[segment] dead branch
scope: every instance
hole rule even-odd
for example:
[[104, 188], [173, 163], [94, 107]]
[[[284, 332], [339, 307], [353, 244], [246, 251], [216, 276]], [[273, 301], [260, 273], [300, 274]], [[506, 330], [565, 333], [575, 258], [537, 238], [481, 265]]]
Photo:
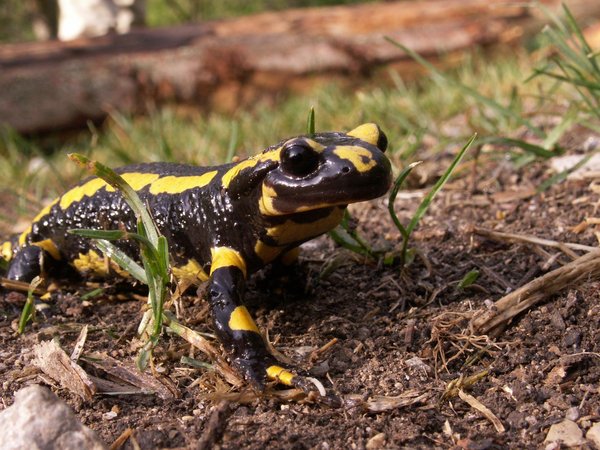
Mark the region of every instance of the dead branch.
[[596, 249], [561, 267], [537, 278], [495, 302], [492, 308], [474, 315], [471, 322], [474, 333], [495, 335], [500, 327], [518, 314], [564, 289], [577, 285], [585, 280], [596, 279], [600, 278], [600, 249]]

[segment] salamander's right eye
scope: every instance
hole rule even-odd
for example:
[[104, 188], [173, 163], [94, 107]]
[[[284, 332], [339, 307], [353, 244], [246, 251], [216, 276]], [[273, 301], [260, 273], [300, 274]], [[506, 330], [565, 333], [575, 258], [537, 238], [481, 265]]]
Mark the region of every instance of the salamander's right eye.
[[286, 172], [297, 177], [303, 177], [310, 174], [317, 169], [319, 162], [319, 154], [311, 147], [307, 143], [301, 142], [294, 142], [285, 146], [281, 151], [280, 157], [282, 169]]

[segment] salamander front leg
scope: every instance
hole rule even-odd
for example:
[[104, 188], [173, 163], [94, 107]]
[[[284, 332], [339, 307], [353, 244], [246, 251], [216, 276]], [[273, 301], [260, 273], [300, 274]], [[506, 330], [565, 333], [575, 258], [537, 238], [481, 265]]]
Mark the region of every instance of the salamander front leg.
[[214, 325], [217, 335], [231, 356], [234, 365], [255, 388], [262, 390], [267, 380], [274, 380], [287, 385], [295, 385], [296, 374], [280, 366], [276, 359], [269, 352], [257, 326], [246, 308], [242, 303], [243, 292], [245, 287], [246, 267], [244, 260], [238, 252], [225, 246], [212, 249], [211, 279], [206, 293], [212, 309]]
[[9, 279], [17, 281], [29, 282], [42, 273], [42, 260], [44, 256], [42, 248], [34, 245], [29, 245], [18, 250], [11, 262], [6, 276]]
[[[231, 357], [234, 365], [251, 385], [258, 390], [263, 390], [266, 381], [272, 380], [285, 385], [297, 387], [308, 393], [316, 390], [315, 385], [308, 378], [298, 375], [294, 369], [287, 368], [276, 359], [269, 351], [256, 324], [241, 301], [245, 287], [246, 271], [246, 265], [239, 252], [227, 247], [212, 248], [211, 278], [205, 294], [211, 306], [214, 325], [217, 336], [223, 344]], [[332, 406], [339, 406], [339, 400], [333, 396], [320, 397], [321, 401]]]

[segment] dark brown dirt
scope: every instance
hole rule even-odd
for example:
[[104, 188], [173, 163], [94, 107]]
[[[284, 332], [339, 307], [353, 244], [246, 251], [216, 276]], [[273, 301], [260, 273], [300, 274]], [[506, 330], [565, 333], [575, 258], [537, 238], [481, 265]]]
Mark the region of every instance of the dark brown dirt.
[[[571, 259], [564, 254], [548, 267], [543, 264], [559, 250], [546, 248], [547, 255], [531, 245], [496, 242], [472, 234], [473, 225], [567, 242], [598, 245], [593, 224], [577, 234], [572, 229], [586, 218], [596, 216], [600, 195], [590, 185], [590, 180], [565, 182], [533, 196], [514, 195], [508, 200], [506, 193], [525, 191], [549, 177], [546, 165], [531, 165], [519, 171], [499, 158], [480, 162], [474, 172], [468, 170], [438, 196], [410, 242], [420, 255], [406, 268], [370, 262], [338, 249], [325, 237], [306, 245], [302, 267], [309, 293], [272, 279], [268, 270], [253, 278], [247, 297], [250, 308], [279, 350], [305, 368], [309, 353], [335, 338], [339, 341], [314, 364], [313, 371], [337, 394], [356, 403], [374, 396], [398, 396], [409, 390], [428, 396], [414, 405], [371, 414], [359, 406], [336, 409], [308, 402], [284, 402], [268, 397], [245, 403], [220, 404], [223, 435], [217, 440], [221, 448], [462, 448], [541, 448], [550, 426], [568, 417], [575, 420], [584, 433], [591, 423], [600, 421], [600, 280], [593, 279], [566, 289], [511, 321], [496, 341], [475, 340], [469, 333], [468, 320], [473, 311]], [[195, 448], [207, 429], [211, 412], [218, 404], [204, 396], [226, 385], [215, 376], [182, 364], [179, 357], [190, 354], [189, 346], [177, 337], [165, 336], [157, 352], [157, 368], [174, 382], [181, 392], [181, 399], [166, 401], [150, 396], [98, 396], [90, 404], [53, 385], [53, 389], [74, 408], [82, 420], [110, 444], [128, 427], [142, 449], [182, 447]], [[0, 298], [0, 376], [3, 406], [11, 405], [14, 391], [30, 383], [50, 382], [28, 363], [33, 343], [56, 336], [69, 352], [83, 324], [91, 325], [85, 352], [100, 351], [129, 362], [137, 354], [130, 344], [140, 317], [140, 300], [116, 300], [107, 294], [82, 306], [77, 294], [92, 287], [69, 285], [61, 299], [44, 309], [24, 336], [17, 337], [13, 330], [22, 306], [22, 298], [15, 294]], [[377, 247], [391, 247], [399, 241], [382, 200], [353, 207], [363, 235]], [[490, 371], [468, 391], [495, 414], [507, 430], [500, 434], [491, 423], [458, 397], [441, 400], [448, 382], [477, 373]], [[183, 320], [198, 331], [210, 331], [205, 305], [190, 296]], [[406, 195], [397, 201], [399, 215], [406, 222], [420, 198]], [[459, 281], [474, 268], [481, 274], [474, 285], [459, 290]], [[467, 345], [459, 356], [457, 350], [469, 337], [482, 348]], [[434, 171], [448, 164], [446, 160], [430, 163]], [[319, 277], [326, 267], [338, 267], [325, 277]], [[122, 448], [133, 448], [130, 440]]]

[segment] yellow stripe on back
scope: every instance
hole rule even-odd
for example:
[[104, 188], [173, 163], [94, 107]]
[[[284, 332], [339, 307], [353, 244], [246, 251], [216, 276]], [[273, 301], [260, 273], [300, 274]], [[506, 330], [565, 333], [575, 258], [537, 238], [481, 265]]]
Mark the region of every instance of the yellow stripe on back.
[[228, 188], [231, 182], [242, 170], [253, 167], [258, 163], [258, 159], [247, 159], [237, 164], [225, 173], [222, 178], [222, 185], [224, 188]]
[[230, 316], [228, 324], [229, 328], [234, 331], [249, 331], [257, 333], [260, 333], [258, 328], [245, 306], [237, 306], [233, 311]]
[[60, 199], [60, 207], [65, 210], [74, 203], [80, 201], [85, 197], [90, 197], [96, 194], [99, 190], [107, 185], [105, 181], [99, 178], [94, 178], [87, 182], [82, 185], [76, 187], [65, 193]]
[[245, 261], [239, 252], [229, 247], [213, 247], [211, 250], [211, 266], [210, 273], [211, 275], [216, 270], [223, 267], [236, 267], [240, 269], [245, 277], [247, 276], [247, 270]]
[[[143, 189], [146, 186], [150, 184], [161, 176], [158, 174], [150, 173], [133, 172], [129, 173], [124, 173], [120, 176], [136, 191]], [[106, 187], [106, 191], [110, 192], [114, 192], [115, 188], [109, 185]]]
[[152, 182], [149, 191], [151, 194], [155, 195], [163, 193], [168, 194], [178, 194], [190, 189], [203, 187], [209, 184], [216, 175], [218, 171], [211, 171], [198, 176], [166, 176]]

